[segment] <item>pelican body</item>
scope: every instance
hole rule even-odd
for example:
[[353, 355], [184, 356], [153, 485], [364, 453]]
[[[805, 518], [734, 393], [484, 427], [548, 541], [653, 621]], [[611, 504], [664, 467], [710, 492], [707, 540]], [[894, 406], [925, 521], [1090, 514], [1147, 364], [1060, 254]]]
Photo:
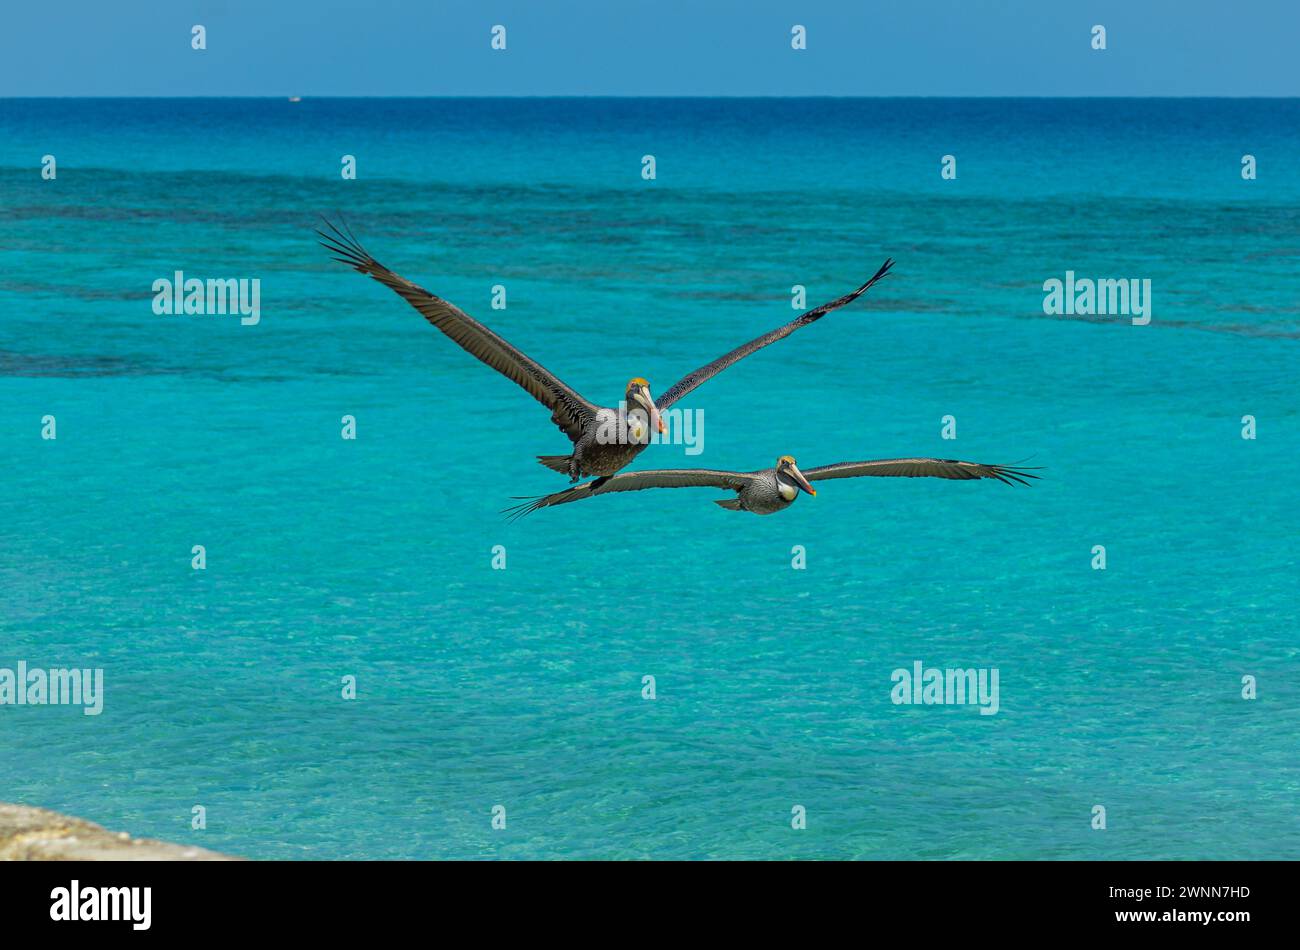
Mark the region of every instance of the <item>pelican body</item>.
[[783, 510], [793, 504], [801, 490], [815, 497], [816, 493], [791, 456], [779, 457], [774, 468], [753, 473], [736, 491], [738, 495], [733, 499], [714, 500], [716, 504], [728, 510], [744, 511], [760, 515], [769, 515]]
[[867, 476], [902, 477], [934, 477], [955, 480], [993, 479], [1008, 484], [1029, 485], [1027, 480], [1039, 478], [1027, 468], [931, 458], [906, 458], [836, 463], [801, 472], [792, 456], [782, 455], [773, 468], [746, 473], [703, 469], [653, 470], [627, 473], [596, 479], [550, 495], [525, 500], [523, 504], [506, 509], [506, 513], [518, 518], [544, 507], [566, 504], [604, 494], [658, 488], [709, 487], [734, 490], [736, 497], [714, 500], [723, 509], [766, 515], [782, 511], [794, 503], [800, 493], [817, 494], [811, 483], [818, 480]]
[[629, 380], [618, 408], [597, 406], [480, 322], [447, 301], [432, 294], [378, 263], [359, 243], [354, 236], [325, 221], [328, 232], [318, 230], [322, 245], [335, 255], [333, 259], [367, 275], [394, 291], [424, 316], [426, 320], [477, 359], [509, 378], [551, 411], [551, 419], [574, 444], [570, 454], [537, 456], [547, 468], [569, 475], [574, 483], [587, 476], [611, 477], [628, 465], [650, 442], [652, 431], [665, 432], [660, 412], [730, 365], [857, 299], [890, 271], [893, 261], [888, 259], [872, 278], [848, 294], [806, 312], [787, 323], [735, 349], [684, 377], [655, 400], [646, 379], [637, 376]]
[[585, 419], [571, 454], [567, 456], [539, 456], [539, 461], [552, 470], [568, 474], [573, 482], [586, 475], [610, 476], [625, 468], [650, 442], [652, 431], [664, 432], [665, 428], [659, 414], [659, 406], [654, 400], [646, 380], [634, 377], [627, 385], [623, 399], [618, 408], [596, 407]]

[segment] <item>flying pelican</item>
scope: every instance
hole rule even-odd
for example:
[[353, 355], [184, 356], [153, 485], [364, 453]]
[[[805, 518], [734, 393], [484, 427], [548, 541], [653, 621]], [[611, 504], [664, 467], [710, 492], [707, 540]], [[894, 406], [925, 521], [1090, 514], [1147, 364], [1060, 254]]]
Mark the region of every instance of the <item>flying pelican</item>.
[[586, 476], [610, 477], [625, 467], [649, 444], [652, 429], [666, 431], [659, 413], [700, 385], [734, 363], [855, 300], [888, 272], [894, 261], [887, 260], [871, 279], [846, 295], [808, 311], [788, 323], [741, 346], [684, 377], [654, 401], [647, 380], [636, 376], [628, 382], [618, 409], [602, 407], [590, 402], [548, 370], [448, 301], [439, 298], [383, 266], [365, 251], [349, 230], [343, 232], [326, 220], [330, 233], [317, 230], [323, 246], [337, 256], [333, 258], [387, 286], [419, 311], [430, 323], [479, 360], [512, 380], [553, 413], [551, 419], [575, 445], [571, 454], [538, 456], [539, 461], [549, 469], [569, 475], [573, 483]]
[[784, 455], [777, 459], [775, 467], [747, 473], [701, 469], [655, 470], [637, 471], [599, 478], [559, 492], [529, 500], [504, 511], [516, 519], [541, 508], [573, 502], [603, 494], [657, 488], [707, 487], [735, 490], [737, 497], [714, 501], [724, 509], [765, 515], [781, 511], [792, 504], [801, 490], [815, 497], [816, 491], [810, 483], [818, 480], [867, 476], [906, 477], [933, 477], [958, 480], [996, 479], [1006, 484], [1030, 484], [1025, 480], [1039, 478], [1026, 468], [931, 458], [905, 458], [836, 463], [801, 472], [792, 456]]

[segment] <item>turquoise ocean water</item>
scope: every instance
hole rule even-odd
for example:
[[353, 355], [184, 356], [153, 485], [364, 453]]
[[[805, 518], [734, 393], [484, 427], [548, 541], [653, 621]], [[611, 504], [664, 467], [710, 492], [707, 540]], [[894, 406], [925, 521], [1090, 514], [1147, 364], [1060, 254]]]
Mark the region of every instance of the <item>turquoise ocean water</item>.
[[[67, 707], [0, 707], [0, 799], [61, 809], [114, 827], [259, 858], [599, 857], [1140, 858], [1300, 857], [1300, 656], [1295, 459], [1300, 338], [1300, 102], [1289, 100], [4, 100], [0, 110], [0, 666], [103, 667], [107, 699], [98, 718]], [[310, 233], [319, 213], [340, 210], [380, 261], [477, 315], [590, 398], [609, 405], [638, 374], [656, 389], [791, 316], [790, 286], [806, 284], [810, 305], [851, 289], [891, 255], [897, 270], [865, 299], [726, 371], [685, 402], [704, 413], [704, 454], [653, 446], [634, 465], [758, 469], [789, 452], [803, 465], [916, 454], [1047, 466], [1034, 489], [904, 478], [837, 481], [770, 519], [722, 512], [707, 489], [608, 497], [505, 523], [508, 498], [564, 488], [533, 456], [568, 451], [543, 409], [453, 345], [386, 289], [331, 262]], [[1152, 280], [1153, 321], [1044, 316], [1042, 282], [1066, 274]], [[891, 672], [914, 663], [1000, 670], [1000, 711], [893, 705]], [[262, 320], [153, 314], [151, 284], [180, 268], [187, 276], [260, 278]], [[1241, 155], [1257, 156], [1259, 179], [1242, 181]], [[507, 286], [507, 310], [489, 309], [492, 285]], [[190, 570], [194, 544], [207, 546], [207, 571]], [[357, 440], [340, 439], [342, 415], [357, 417]], [[958, 179], [940, 179], [942, 155], [956, 156]], [[340, 178], [344, 154], [357, 156], [358, 180]], [[192, 806], [207, 808], [207, 830], [191, 831]], [[790, 829], [792, 806], [807, 808], [807, 830]], [[57, 157], [57, 180], [39, 176], [44, 154]], [[1258, 699], [1240, 698], [1244, 675], [1258, 678]], [[508, 569], [491, 570], [493, 546], [505, 545]], [[1093, 545], [1106, 546], [1107, 570], [1091, 569]], [[1107, 808], [1107, 830], [1089, 827], [1095, 804]], [[40, 438], [45, 414], [57, 417], [57, 440]], [[941, 439], [943, 416], [957, 418], [957, 441]], [[1258, 439], [1241, 438], [1242, 416], [1257, 418]], [[357, 676], [357, 699], [339, 697], [345, 675]]]

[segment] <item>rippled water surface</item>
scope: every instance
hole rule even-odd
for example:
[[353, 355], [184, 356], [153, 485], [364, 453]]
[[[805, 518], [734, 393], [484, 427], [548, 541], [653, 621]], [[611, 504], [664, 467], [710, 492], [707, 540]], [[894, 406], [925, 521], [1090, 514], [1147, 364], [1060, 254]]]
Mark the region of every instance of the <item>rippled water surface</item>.
[[[0, 665], [103, 667], [107, 693], [102, 716], [62, 707], [0, 707], [0, 799], [48, 806], [140, 833], [262, 858], [573, 857], [1181, 858], [1300, 857], [1300, 662], [1296, 486], [1300, 233], [1300, 108], [1294, 100], [185, 100], [0, 101]], [[726, 371], [687, 400], [705, 415], [703, 454], [653, 446], [634, 465], [757, 469], [790, 452], [803, 464], [922, 454], [1046, 466], [1035, 488], [907, 479], [834, 481], [770, 519], [721, 511], [705, 489], [600, 498], [505, 524], [508, 499], [565, 487], [533, 457], [567, 450], [542, 407], [452, 345], [386, 289], [331, 262], [310, 233], [319, 213], [339, 211], [383, 263], [464, 306], [596, 402], [614, 403], [632, 375], [663, 391], [682, 374], [791, 317], [790, 287], [805, 284], [811, 304], [846, 292], [892, 255], [896, 273], [861, 301]], [[1042, 283], [1065, 274], [1152, 280], [1153, 320], [1044, 316]], [[891, 703], [891, 672], [914, 663], [999, 669], [1000, 711]], [[179, 269], [188, 276], [259, 278], [262, 318], [154, 315], [151, 284]], [[1243, 153], [1258, 158], [1259, 180], [1240, 179]], [[358, 180], [340, 179], [341, 156], [357, 156]], [[957, 156], [957, 180], [939, 178], [943, 154]], [[494, 284], [508, 287], [508, 309], [489, 308]], [[792, 806], [806, 806], [808, 830], [790, 830]], [[193, 545], [206, 545], [207, 571], [190, 570]], [[207, 831], [190, 831], [193, 805], [207, 808]], [[340, 439], [342, 415], [357, 417], [357, 440]], [[57, 180], [39, 177], [43, 154], [58, 159]], [[1107, 831], [1089, 828], [1095, 804], [1107, 808]], [[653, 154], [658, 179], [641, 180], [641, 156]], [[44, 415], [57, 417], [57, 440], [40, 439]], [[1244, 675], [1257, 677], [1258, 699], [1240, 698]], [[1093, 546], [1106, 546], [1107, 570], [1091, 570]], [[491, 570], [493, 546], [505, 545], [507, 570]], [[1258, 439], [1241, 438], [1243, 415], [1257, 418]], [[956, 417], [957, 441], [940, 438], [945, 415]]]

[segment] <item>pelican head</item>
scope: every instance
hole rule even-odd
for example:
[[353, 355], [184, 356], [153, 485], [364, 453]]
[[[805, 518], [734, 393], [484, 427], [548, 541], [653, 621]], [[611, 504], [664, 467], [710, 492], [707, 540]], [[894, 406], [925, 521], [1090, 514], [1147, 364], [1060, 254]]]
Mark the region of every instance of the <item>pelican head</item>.
[[788, 487], [789, 495], [788, 500], [793, 500], [798, 490], [802, 490], [815, 497], [816, 492], [797, 466], [794, 458], [789, 455], [784, 455], [778, 458], [775, 468], [778, 483], [784, 496]]
[[648, 415], [650, 426], [662, 434], [666, 429], [650, 391], [648, 382], [644, 378], [636, 377], [628, 382], [625, 393], [625, 404], [630, 407], [634, 405], [638, 405], [645, 410]]

